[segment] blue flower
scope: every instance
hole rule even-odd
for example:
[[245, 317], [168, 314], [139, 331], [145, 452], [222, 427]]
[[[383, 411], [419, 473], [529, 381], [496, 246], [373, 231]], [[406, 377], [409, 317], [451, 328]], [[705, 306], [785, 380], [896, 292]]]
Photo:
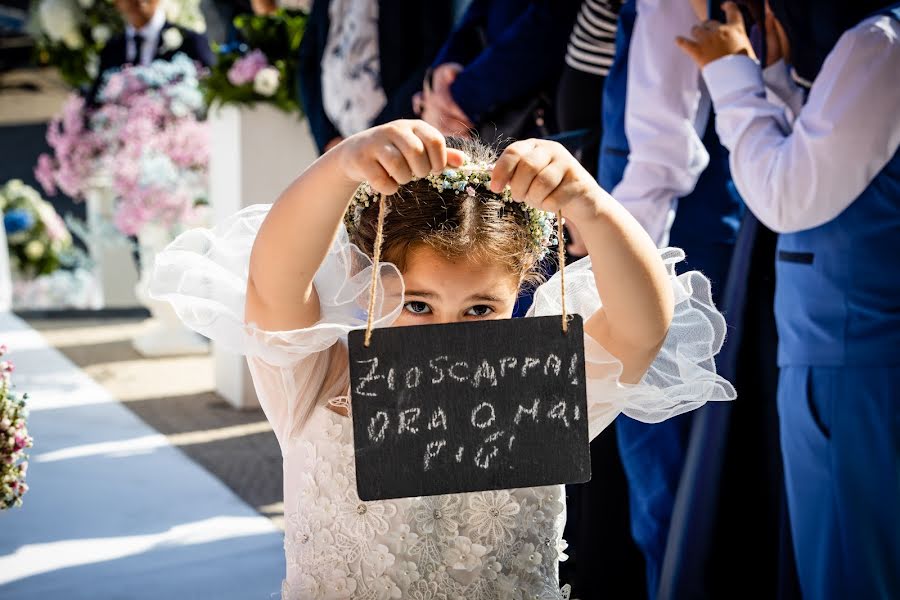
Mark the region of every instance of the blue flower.
[[14, 234], [23, 231], [30, 230], [33, 226], [35, 221], [33, 215], [27, 211], [19, 209], [9, 210], [5, 215], [3, 219], [5, 229], [8, 234]]

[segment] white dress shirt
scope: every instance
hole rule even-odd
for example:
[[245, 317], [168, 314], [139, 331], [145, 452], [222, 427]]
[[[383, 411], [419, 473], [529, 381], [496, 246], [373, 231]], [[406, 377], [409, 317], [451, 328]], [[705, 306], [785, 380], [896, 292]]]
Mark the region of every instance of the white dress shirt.
[[743, 199], [760, 221], [775, 231], [785, 233], [813, 228], [832, 220], [847, 208], [864, 190], [898, 150], [900, 136], [900, 23], [891, 17], [881, 16], [869, 18], [843, 35], [827, 57], [803, 105], [801, 91], [791, 81], [783, 62], [770, 66], [764, 76], [757, 62], [745, 56], [729, 56], [708, 64], [702, 71], [716, 108], [718, 135], [729, 151], [732, 176]]
[[629, 51], [625, 121], [625, 129], [630, 151], [623, 179], [612, 192], [612, 196], [629, 210], [659, 246], [665, 246], [674, 216], [675, 200], [691, 192], [710, 159], [699, 134], [705, 129], [709, 115], [709, 100], [703, 89], [699, 70], [693, 61], [676, 47], [674, 39], [699, 22], [689, 2], [682, 0], [637, 0], [637, 14]]
[[[130, 64], [149, 65], [156, 56], [160, 41], [161, 32], [166, 22], [166, 15], [161, 2], [150, 21], [143, 27], [137, 31], [132, 25], [126, 25], [126, 59]], [[139, 34], [144, 38], [139, 56], [135, 41], [135, 33]]]

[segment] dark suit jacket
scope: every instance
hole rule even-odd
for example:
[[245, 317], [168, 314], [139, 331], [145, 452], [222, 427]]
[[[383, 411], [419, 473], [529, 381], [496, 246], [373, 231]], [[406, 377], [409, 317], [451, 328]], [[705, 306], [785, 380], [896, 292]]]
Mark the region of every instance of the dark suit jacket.
[[[206, 35], [166, 22], [160, 32], [160, 39], [166, 30], [175, 28], [182, 34], [183, 42], [179, 48], [168, 50], [163, 49], [162, 39], [158, 40], [156, 58], [169, 61], [179, 52], [208, 68], [215, 62], [215, 58]], [[101, 52], [98, 76], [87, 95], [88, 103], [92, 105], [96, 103], [96, 97], [105, 72], [128, 64], [126, 57], [127, 44], [125, 34], [120, 34], [110, 39]]]
[[449, 62], [458, 62], [465, 67], [450, 87], [453, 98], [470, 119], [477, 125], [483, 117], [511, 103], [534, 96], [540, 92], [553, 92], [564, 63], [566, 47], [582, 0], [473, 0], [461, 20], [439, 52], [434, 65]]
[[[381, 84], [387, 98], [387, 104], [374, 121], [373, 125], [401, 118], [413, 118], [412, 96], [421, 89], [424, 74], [451, 29], [453, 0], [379, 0], [379, 43]], [[321, 87], [321, 62], [327, 40], [329, 27], [329, 1], [317, 0], [313, 4], [300, 49], [298, 83], [303, 104], [313, 135], [320, 150], [340, 133], [324, 112]]]

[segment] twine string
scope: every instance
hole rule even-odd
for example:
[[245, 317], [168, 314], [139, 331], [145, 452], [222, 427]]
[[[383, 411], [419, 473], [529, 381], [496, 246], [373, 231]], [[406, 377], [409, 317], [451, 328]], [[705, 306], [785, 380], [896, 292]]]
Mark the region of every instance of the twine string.
[[557, 212], [558, 259], [561, 287], [562, 330], [564, 334], [568, 332], [568, 319], [565, 298], [566, 287], [565, 286], [565, 252], [564, 229], [564, 219], [561, 210]]
[[380, 194], [379, 206], [376, 235], [374, 243], [372, 265], [372, 273], [369, 298], [367, 322], [364, 340], [364, 346], [369, 348], [372, 334], [375, 308], [376, 298], [376, 290], [378, 274], [380, 262], [383, 238], [383, 229], [386, 210], [386, 195]]

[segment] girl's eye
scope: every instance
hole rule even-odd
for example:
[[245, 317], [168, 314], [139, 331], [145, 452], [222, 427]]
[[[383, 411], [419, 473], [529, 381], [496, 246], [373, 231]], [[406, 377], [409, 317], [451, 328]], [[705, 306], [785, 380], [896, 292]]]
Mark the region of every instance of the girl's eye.
[[417, 301], [411, 301], [404, 304], [404, 309], [414, 314], [427, 314], [431, 312], [430, 307], [425, 302]]
[[476, 305], [467, 310], [465, 314], [468, 316], [483, 317], [488, 315], [495, 311], [489, 306], [485, 305]]

